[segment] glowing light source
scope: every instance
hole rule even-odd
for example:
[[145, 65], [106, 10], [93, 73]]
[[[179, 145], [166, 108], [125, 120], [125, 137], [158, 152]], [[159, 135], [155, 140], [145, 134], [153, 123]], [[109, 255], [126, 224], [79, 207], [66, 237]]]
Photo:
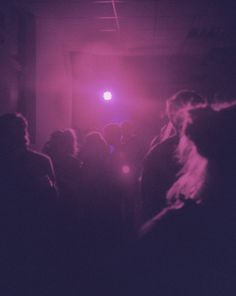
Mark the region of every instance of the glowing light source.
[[130, 172], [130, 167], [127, 165], [123, 165], [122, 168], [122, 172], [125, 174], [129, 174]]
[[110, 101], [112, 98], [112, 93], [109, 91], [105, 91], [103, 94], [103, 99], [107, 101]]

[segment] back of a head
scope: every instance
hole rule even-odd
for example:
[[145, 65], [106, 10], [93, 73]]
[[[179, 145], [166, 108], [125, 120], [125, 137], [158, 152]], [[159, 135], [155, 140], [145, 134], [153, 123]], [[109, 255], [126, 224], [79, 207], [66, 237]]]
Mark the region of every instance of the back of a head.
[[75, 131], [73, 129], [69, 129], [69, 128], [63, 131], [62, 137], [63, 143], [62, 143], [64, 148], [65, 154], [71, 155], [75, 157], [78, 152], [78, 148], [77, 137]]
[[76, 156], [78, 149], [76, 134], [75, 134], [74, 130], [67, 128], [69, 129], [61, 130], [57, 130], [52, 133], [49, 140], [44, 147], [43, 152], [49, 155], [50, 157], [55, 158], [58, 160], [63, 159], [68, 156]]
[[[178, 179], [173, 185], [168, 192], [167, 197], [169, 201], [178, 199], [181, 195], [188, 198], [201, 201], [201, 192], [205, 185], [208, 178], [209, 170], [209, 160], [214, 168], [221, 168], [221, 182], [227, 174], [235, 175], [236, 159], [236, 135], [235, 131], [236, 121], [236, 103], [224, 104], [219, 103], [214, 106], [198, 107], [188, 111], [189, 116], [186, 115], [186, 125], [184, 129], [184, 133], [181, 136], [177, 151], [180, 156], [179, 160], [184, 164]], [[234, 171], [232, 173], [232, 167]]]
[[121, 137], [122, 133], [121, 128], [118, 124], [114, 123], [109, 123], [111, 124], [106, 125], [104, 129], [104, 136], [106, 140], [109, 145], [119, 145], [121, 141]]
[[101, 133], [97, 132], [90, 132], [87, 136], [86, 135], [85, 142], [82, 148], [81, 155], [84, 161], [99, 161], [97, 162], [104, 161], [108, 156], [108, 147], [106, 142]]
[[[188, 137], [194, 142], [200, 154], [208, 159], [212, 159], [215, 161], [219, 161], [223, 158], [225, 163], [228, 160], [233, 162], [236, 158], [236, 135], [235, 131], [236, 123], [236, 105], [231, 103], [230, 105], [221, 105], [220, 103], [210, 108], [200, 108], [194, 109], [190, 111], [191, 121], [188, 125], [185, 132]], [[218, 107], [218, 110], [213, 109]]]
[[178, 128], [182, 126], [182, 119], [183, 121], [182, 115], [182, 111], [188, 109], [193, 108], [197, 106], [205, 105], [206, 104], [206, 100], [200, 95], [196, 92], [192, 90], [181, 90], [175, 94], [167, 101], [167, 105], [166, 110], [169, 119], [175, 127], [175, 128], [180, 129]]
[[22, 115], [18, 113], [9, 113], [1, 116], [0, 117], [0, 142], [1, 150], [7, 150], [11, 151], [14, 150], [21, 149], [25, 149], [27, 148], [29, 144], [28, 123], [25, 117]]

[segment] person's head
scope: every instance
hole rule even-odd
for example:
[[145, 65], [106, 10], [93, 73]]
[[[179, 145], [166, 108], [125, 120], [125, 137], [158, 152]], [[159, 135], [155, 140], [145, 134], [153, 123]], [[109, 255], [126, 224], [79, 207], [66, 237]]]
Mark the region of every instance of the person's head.
[[97, 132], [93, 131], [95, 132], [91, 132], [85, 137], [85, 141], [81, 152], [81, 157], [84, 162], [89, 162], [91, 161], [96, 163], [99, 162], [99, 163], [104, 161], [107, 159], [109, 152], [108, 146], [106, 142], [101, 133]]
[[[191, 120], [188, 124], [186, 128], [185, 133], [195, 144], [200, 155], [206, 158], [217, 162], [221, 160], [225, 162], [229, 161], [231, 162], [235, 162], [236, 156], [236, 134], [235, 130], [236, 126], [236, 105], [231, 104], [227, 106], [219, 104], [212, 108], [199, 108], [191, 110], [190, 113]], [[219, 110], [213, 109], [218, 106]]]
[[76, 156], [78, 152], [78, 146], [77, 137], [75, 131], [72, 129], [68, 129], [70, 128], [63, 130], [62, 139], [63, 141], [62, 146], [63, 144], [65, 154], [72, 155], [72, 156]]
[[66, 129], [64, 130], [59, 130], [55, 131], [50, 135], [50, 139], [49, 140], [44, 148], [44, 152], [49, 154], [51, 157], [62, 158], [66, 156], [76, 156], [78, 152], [78, 148], [76, 135], [73, 129]]
[[186, 112], [190, 109], [199, 106], [205, 106], [206, 104], [206, 100], [200, 95], [194, 91], [190, 90], [180, 90], [167, 100], [166, 105], [166, 115], [168, 119], [168, 123], [162, 129], [160, 137], [159, 142], [161, 142], [174, 135], [178, 135], [182, 131], [183, 127], [186, 117]]
[[27, 149], [30, 143], [29, 138], [28, 127], [28, 123], [26, 119], [22, 114], [18, 113], [9, 113], [1, 116], [0, 117], [0, 147], [1, 151], [9, 152], [12, 151], [20, 149]]
[[106, 125], [104, 129], [104, 137], [108, 144], [111, 145], [116, 146], [120, 144], [121, 143], [121, 139], [122, 133], [121, 128], [118, 124], [114, 123], [109, 123], [111, 124]]
[[[236, 102], [229, 104], [216, 104], [209, 107], [202, 107], [194, 108], [186, 114], [185, 125], [177, 150], [178, 157], [183, 166], [178, 179], [169, 190], [167, 194], [167, 198], [169, 201], [178, 200], [181, 195], [188, 198], [201, 201], [201, 192], [205, 185], [208, 178], [212, 178], [209, 168], [213, 163], [214, 170], [221, 170], [219, 175], [219, 172], [214, 171], [220, 179], [220, 184], [223, 184], [225, 179], [226, 175], [232, 175], [231, 168], [236, 168], [236, 135], [235, 131], [236, 121]], [[214, 186], [218, 186], [218, 184], [214, 184]]]
[[183, 111], [185, 111], [191, 108], [193, 108], [197, 106], [205, 105], [206, 103], [205, 99], [200, 95], [194, 91], [190, 90], [181, 90], [174, 94], [171, 98], [167, 100], [166, 107], [166, 112], [169, 119], [173, 125], [177, 130], [181, 128], [182, 128], [182, 123], [184, 115]]

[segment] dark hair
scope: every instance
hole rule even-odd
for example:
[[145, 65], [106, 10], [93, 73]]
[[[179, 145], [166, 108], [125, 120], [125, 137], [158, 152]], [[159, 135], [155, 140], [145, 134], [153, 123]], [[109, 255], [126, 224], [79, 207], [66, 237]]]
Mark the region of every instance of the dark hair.
[[66, 156], [70, 155], [72, 156], [76, 156], [78, 152], [78, 148], [77, 137], [75, 132], [73, 129], [67, 128], [69, 129], [61, 130], [57, 130], [52, 133], [49, 140], [46, 144], [43, 150], [43, 152], [51, 156], [52, 157], [56, 155], [61, 157], [62, 156]]
[[178, 161], [184, 165], [180, 172], [178, 180], [172, 185], [167, 194], [168, 203], [181, 202], [180, 196], [186, 198], [193, 199], [200, 202], [202, 198], [201, 193], [206, 182], [208, 171], [208, 161], [213, 158], [217, 162], [223, 160], [236, 161], [236, 157], [235, 153], [236, 147], [235, 135], [236, 115], [236, 102], [230, 103], [219, 103], [206, 107], [194, 108], [186, 114], [185, 123], [185, 127], [181, 136], [177, 149]]
[[63, 131], [62, 138], [63, 139], [66, 153], [71, 155], [76, 156], [78, 152], [78, 147], [77, 136], [74, 130], [72, 129], [66, 129]]
[[22, 114], [18, 113], [8, 113], [1, 116], [0, 117], [0, 138], [2, 142], [8, 142], [9, 145], [13, 145], [16, 148], [26, 148], [28, 147], [30, 143], [28, 129], [28, 123], [26, 119]]
[[[227, 105], [223, 105], [217, 104], [211, 108], [200, 108], [192, 110], [190, 112], [191, 121], [186, 128], [185, 134], [196, 144], [198, 151], [201, 155], [209, 159], [217, 159], [224, 155], [225, 160], [230, 157], [232, 161], [235, 157], [236, 143], [235, 133], [236, 121], [236, 106], [231, 104]], [[216, 106], [222, 109], [218, 110], [214, 110]]]
[[109, 149], [108, 151], [108, 146], [104, 138], [101, 133], [97, 132], [93, 131], [95, 132], [91, 132], [86, 136], [84, 145], [83, 146], [81, 155], [84, 160], [86, 159], [86, 160], [90, 159], [91, 160], [103, 161], [108, 157]]

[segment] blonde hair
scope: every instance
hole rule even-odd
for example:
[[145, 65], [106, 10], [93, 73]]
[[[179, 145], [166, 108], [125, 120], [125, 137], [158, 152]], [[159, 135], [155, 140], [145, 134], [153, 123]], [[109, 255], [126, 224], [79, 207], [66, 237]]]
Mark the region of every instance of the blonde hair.
[[208, 160], [203, 157], [199, 154], [195, 145], [187, 136], [183, 135], [180, 139], [177, 149], [176, 154], [177, 159], [183, 166], [178, 174], [179, 178], [172, 186], [167, 193], [167, 198], [168, 204], [178, 203], [182, 201], [182, 198], [186, 199], [186, 198], [194, 200], [197, 202], [201, 201], [200, 193], [201, 193], [205, 183], [207, 175], [207, 170]]
[[217, 102], [209, 106], [198, 106], [189, 110], [185, 113], [185, 118], [182, 132], [181, 133], [179, 143], [176, 150], [176, 158], [183, 166], [178, 175], [178, 179], [172, 186], [167, 193], [166, 197], [169, 204], [174, 204], [178, 205], [183, 203], [183, 199], [191, 199], [197, 202], [202, 202], [202, 192], [206, 183], [208, 170], [208, 160], [199, 154], [196, 146], [189, 138], [185, 133], [187, 126], [192, 123], [192, 119], [190, 115], [188, 111], [193, 110], [210, 108], [213, 111], [218, 112], [222, 110], [230, 108], [236, 105], [236, 101], [231, 102], [225, 102], [221, 103]]

